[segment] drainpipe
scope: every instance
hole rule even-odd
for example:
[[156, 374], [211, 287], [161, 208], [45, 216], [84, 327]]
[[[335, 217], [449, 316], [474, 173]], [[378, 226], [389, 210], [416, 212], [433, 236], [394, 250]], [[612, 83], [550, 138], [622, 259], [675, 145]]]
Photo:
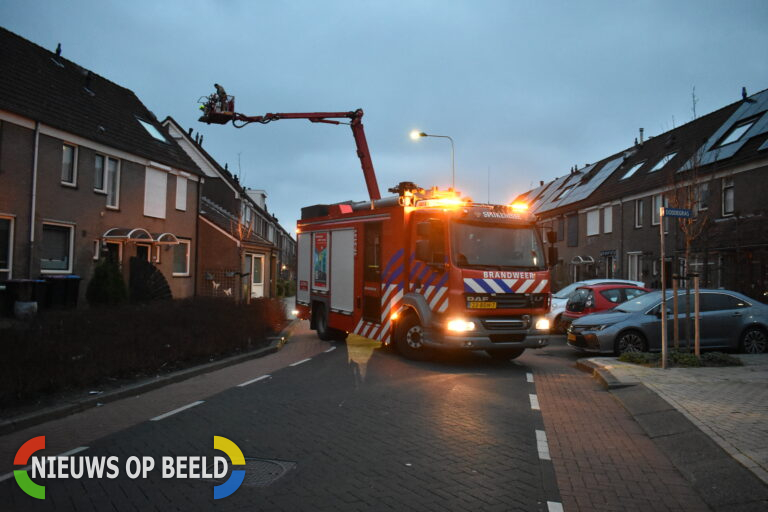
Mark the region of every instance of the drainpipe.
[[40, 125], [39, 121], [35, 121], [35, 128], [34, 149], [33, 160], [31, 196], [30, 215], [29, 253], [27, 278], [32, 279], [32, 270], [34, 255], [35, 233], [36, 202], [37, 190], [38, 160], [39, 145]]
[[621, 271], [622, 277], [624, 274], [623, 257], [624, 259], [624, 200], [622, 197], [620, 200], [620, 229], [619, 252], [617, 256], [619, 257], [618, 267]]

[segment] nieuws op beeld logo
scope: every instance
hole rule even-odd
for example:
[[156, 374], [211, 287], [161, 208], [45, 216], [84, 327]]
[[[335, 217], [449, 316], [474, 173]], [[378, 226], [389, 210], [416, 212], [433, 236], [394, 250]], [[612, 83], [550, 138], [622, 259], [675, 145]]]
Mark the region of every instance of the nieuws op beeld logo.
[[[34, 498], [44, 500], [46, 495], [46, 487], [33, 482], [33, 478], [66, 479], [115, 479], [120, 475], [122, 467], [129, 479], [146, 479], [156, 466], [154, 458], [149, 456], [130, 456], [123, 465], [117, 456], [102, 457], [74, 456], [32, 456], [37, 452], [45, 449], [45, 436], [39, 436], [26, 441], [15, 454], [14, 465], [24, 467], [13, 472], [17, 484], [28, 495]], [[228, 463], [224, 457], [217, 456], [213, 458], [213, 464], [209, 465], [206, 456], [162, 456], [159, 467], [162, 479], [197, 479], [222, 478], [228, 473]], [[214, 449], [224, 452], [230, 460], [233, 467], [245, 467], [245, 460], [243, 454], [239, 447], [229, 439], [219, 436], [214, 436]], [[233, 469], [229, 478], [223, 483], [214, 487], [214, 499], [226, 498], [235, 492], [242, 484], [245, 476], [245, 469]]]

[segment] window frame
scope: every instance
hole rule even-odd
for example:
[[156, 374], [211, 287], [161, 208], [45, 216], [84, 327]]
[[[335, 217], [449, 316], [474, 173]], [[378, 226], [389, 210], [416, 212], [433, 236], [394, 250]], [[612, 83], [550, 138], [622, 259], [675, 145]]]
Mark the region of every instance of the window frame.
[[627, 179], [631, 177], [636, 174], [639, 169], [647, 162], [647, 160], [643, 160], [643, 161], [635, 164], [631, 167], [627, 171], [620, 179], [620, 181]]
[[648, 174], [656, 172], [660, 170], [664, 167], [677, 155], [678, 151], [673, 151], [661, 157], [657, 163], [648, 172]]
[[644, 204], [644, 198], [640, 198], [635, 200], [635, 212], [634, 210], [635, 217], [635, 221], [634, 228], [643, 228]]
[[0, 273], [8, 273], [8, 279], [12, 278], [13, 265], [14, 245], [15, 231], [14, 233], [15, 225], [15, 216], [11, 215], [0, 214], [0, 219], [4, 219], [9, 221], [8, 248], [8, 268], [0, 268]]
[[[187, 211], [188, 180], [185, 176], [176, 175], [175, 194], [174, 203], [175, 201], [175, 210], [180, 211]], [[183, 187], [183, 191], [179, 189]], [[183, 194], [179, 193], [183, 192]]]
[[[61, 167], [60, 170], [60, 185], [77, 189], [78, 167], [78, 146], [74, 144], [62, 141]], [[64, 152], [66, 147], [72, 148], [72, 181], [64, 181]]]
[[[106, 200], [106, 208], [113, 210], [119, 210], [120, 206], [121, 171], [122, 164], [121, 160], [104, 155], [105, 157], [104, 177], [104, 181]], [[115, 204], [110, 206], [109, 201], [110, 194], [109, 165], [110, 161], [114, 161], [116, 164], [115, 185]]]
[[613, 209], [612, 204], [602, 209], [602, 213], [603, 231], [604, 234], [608, 234], [612, 233]]
[[[639, 281], [642, 273], [642, 258], [643, 254], [642, 251], [636, 251], [632, 252], [627, 252], [627, 280]], [[632, 275], [633, 268], [632, 263], [633, 259], [635, 262], [634, 270], [636, 275]]]
[[[696, 194], [697, 194], [695, 205], [695, 212], [708, 211], [711, 199], [711, 195], [709, 187], [709, 181], [704, 183], [700, 183], [697, 185], [698, 189]], [[704, 195], [702, 190], [706, 189], [706, 203], [703, 200]]]
[[[759, 115], [737, 121], [725, 132], [711, 148], [712, 149], [718, 149], [739, 142], [750, 130], [757, 122], [760, 117]], [[743, 127], [747, 127], [739, 136], [739, 137], [729, 142], [726, 142], [732, 134]]]
[[[191, 240], [178, 238], [179, 244], [174, 246], [173, 264], [172, 271], [172, 277], [187, 277], [191, 276], [190, 271], [191, 245]], [[186, 271], [182, 273], [183, 272], [176, 272], [175, 268], [176, 258], [175, 250], [177, 249], [179, 245], [186, 245]]]
[[587, 237], [599, 235], [600, 233], [600, 209], [594, 209], [586, 212], [586, 235]]
[[[661, 218], [659, 209], [664, 206], [664, 194], [656, 194], [651, 197], [652, 206], [651, 217], [651, 226], [657, 226], [661, 223]], [[658, 197], [660, 201], [658, 205], [656, 200]]]
[[[94, 153], [94, 181], [93, 188], [94, 192], [105, 195], [107, 194], [106, 181], [106, 166], [108, 157], [102, 154], [98, 153]], [[96, 184], [97, 168], [96, 162], [98, 158], [102, 158], [101, 178], [102, 184], [102, 188], [97, 188]]]
[[[734, 215], [735, 211], [735, 181], [733, 177], [722, 177], [721, 184], [721, 217], [729, 217]], [[726, 211], [726, 195], [727, 191], [730, 191], [732, 207], [730, 211]]]
[[42, 254], [39, 254], [40, 272], [42, 274], [72, 274], [74, 267], [74, 244], [75, 224], [69, 223], [50, 221], [43, 221], [41, 224], [41, 237], [40, 241], [41, 245], [40, 249], [42, 252], [42, 246], [44, 235], [45, 226], [54, 226], [66, 228], [69, 230], [68, 264], [67, 269], [43, 269]]

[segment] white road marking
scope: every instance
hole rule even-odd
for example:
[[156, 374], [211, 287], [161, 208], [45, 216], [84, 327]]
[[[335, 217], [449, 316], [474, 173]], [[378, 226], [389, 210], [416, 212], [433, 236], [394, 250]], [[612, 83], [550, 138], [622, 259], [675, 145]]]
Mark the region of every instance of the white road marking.
[[331, 346], [331, 347], [323, 352], [328, 353], [333, 351], [337, 349], [336, 348], [335, 346]]
[[[0, 482], [2, 482], [11, 478], [14, 477], [14, 473], [10, 472], [0, 476]], [[25, 466], [27, 467], [16, 469], [19, 470], [27, 470], [31, 468], [31, 466]]]
[[534, 382], [534, 378], [532, 373], [526, 373], [526, 379], [528, 383], [532, 383]]
[[547, 503], [548, 509], [549, 512], [563, 512], [563, 507], [561, 503], [548, 501]]
[[541, 430], [536, 430], [537, 450], [538, 450], [539, 458], [543, 460], [551, 460], [548, 446], [548, 442], [547, 437], [545, 431]]
[[271, 377], [271, 375], [267, 374], [242, 383], [236, 386], [239, 387], [244, 387], [250, 384], [266, 379]]
[[61, 454], [57, 455], [57, 457], [65, 457], [73, 455], [77, 453], [79, 453], [88, 449], [88, 447], [86, 446], [81, 446], [68, 451]]
[[[61, 453], [55, 457], [60, 458], [67, 457], [79, 453], [88, 449], [88, 446], [81, 446], [68, 451]], [[7, 480], [13, 477], [15, 473], [11, 472], [0, 476], [0, 482]], [[26, 471], [32, 468], [31, 464], [21, 468], [16, 468], [15, 471]]]
[[291, 364], [288, 366], [297, 366], [311, 360], [311, 358], [307, 358]]
[[197, 401], [166, 413], [150, 419], [150, 421], [159, 421], [177, 413], [204, 403], [204, 401]]
[[529, 394], [529, 397], [531, 405], [531, 409], [536, 410], [540, 410], [540, 408], [538, 400], [537, 395], [533, 394]]

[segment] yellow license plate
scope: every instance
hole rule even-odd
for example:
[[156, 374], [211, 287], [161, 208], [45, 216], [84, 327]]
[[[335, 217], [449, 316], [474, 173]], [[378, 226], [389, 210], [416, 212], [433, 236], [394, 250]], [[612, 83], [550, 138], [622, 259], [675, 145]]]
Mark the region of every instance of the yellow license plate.
[[469, 304], [469, 308], [472, 309], [494, 309], [498, 306], [496, 302], [470, 302]]
[[567, 338], [568, 342], [569, 341], [575, 342], [576, 340], [576, 335], [572, 333], [568, 333]]

